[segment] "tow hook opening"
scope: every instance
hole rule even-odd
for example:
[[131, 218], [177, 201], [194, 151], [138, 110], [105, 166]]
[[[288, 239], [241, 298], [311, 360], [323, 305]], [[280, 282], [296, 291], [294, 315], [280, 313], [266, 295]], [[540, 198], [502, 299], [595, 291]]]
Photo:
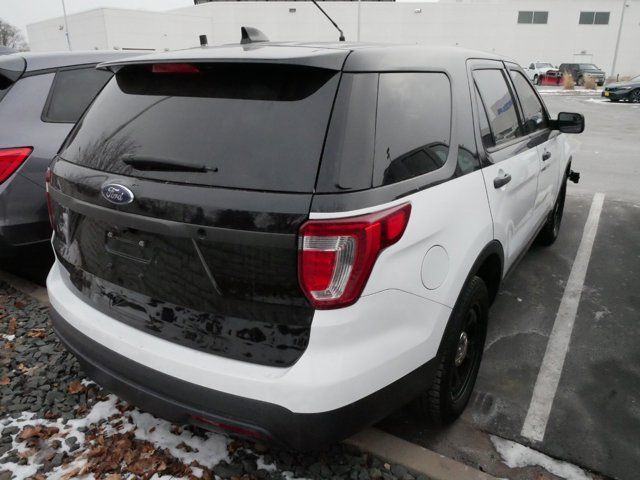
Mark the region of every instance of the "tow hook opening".
[[580, 177], [580, 173], [572, 170], [569, 173], [569, 177], [568, 175], [569, 180], [576, 184], [579, 183]]

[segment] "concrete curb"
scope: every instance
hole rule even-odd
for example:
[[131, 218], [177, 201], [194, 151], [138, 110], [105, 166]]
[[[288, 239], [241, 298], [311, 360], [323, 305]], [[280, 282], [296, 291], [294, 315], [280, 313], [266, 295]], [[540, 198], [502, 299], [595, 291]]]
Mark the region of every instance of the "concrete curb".
[[343, 442], [382, 458], [388, 462], [402, 465], [415, 472], [424, 475], [433, 480], [497, 480], [493, 476], [436, 453], [423, 447], [409, 442], [374, 428], [369, 428], [358, 433]]
[[40, 286], [34, 283], [4, 271], [0, 271], [0, 280], [5, 282], [14, 288], [30, 296], [41, 303], [48, 306], [50, 305], [46, 288]]

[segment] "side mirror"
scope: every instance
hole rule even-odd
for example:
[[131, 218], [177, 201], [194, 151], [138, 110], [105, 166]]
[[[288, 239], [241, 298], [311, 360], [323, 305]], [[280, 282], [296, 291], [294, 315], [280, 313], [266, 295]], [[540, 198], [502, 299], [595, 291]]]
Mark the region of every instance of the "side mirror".
[[582, 114], [578, 113], [560, 112], [558, 116], [557, 120], [553, 121], [551, 127], [563, 133], [576, 134], [583, 133], [585, 126], [584, 116]]

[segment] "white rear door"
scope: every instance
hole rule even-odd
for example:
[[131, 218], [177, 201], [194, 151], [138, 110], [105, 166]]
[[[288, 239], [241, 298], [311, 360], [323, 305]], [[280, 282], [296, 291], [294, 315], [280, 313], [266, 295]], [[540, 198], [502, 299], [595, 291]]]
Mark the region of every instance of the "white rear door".
[[524, 134], [511, 84], [503, 64], [499, 62], [482, 61], [473, 63], [472, 74], [475, 86], [476, 111], [484, 149], [486, 166], [482, 169], [494, 225], [494, 237], [502, 244], [505, 255], [504, 272], [508, 271], [520, 254], [525, 250], [536, 230], [537, 224], [534, 214], [538, 190], [538, 180], [540, 169], [540, 160], [538, 150], [531, 142], [531, 138]]
[[545, 221], [555, 202], [559, 187], [559, 180], [563, 166], [562, 158], [564, 154], [561, 139], [557, 131], [552, 131], [549, 127], [549, 116], [543, 104], [534, 88], [526, 79], [523, 73], [514, 65], [509, 65], [509, 71], [519, 103], [524, 132], [531, 138], [529, 143], [537, 147], [540, 158], [540, 169], [537, 194], [533, 214], [535, 222], [539, 225]]

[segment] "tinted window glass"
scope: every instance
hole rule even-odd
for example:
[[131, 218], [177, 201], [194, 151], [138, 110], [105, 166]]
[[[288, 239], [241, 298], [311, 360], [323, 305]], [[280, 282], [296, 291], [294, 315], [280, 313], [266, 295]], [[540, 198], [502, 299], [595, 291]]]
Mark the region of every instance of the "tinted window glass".
[[375, 73], [359, 73], [355, 74], [345, 73], [342, 77], [331, 119], [319, 175], [317, 189], [321, 192], [330, 192], [371, 188], [372, 182], [377, 96], [379, 75]]
[[495, 142], [489, 125], [487, 113], [482, 100], [476, 86], [475, 92], [478, 109], [479, 124], [481, 135], [482, 140], [484, 148], [489, 148], [495, 146]]
[[597, 24], [607, 24], [609, 23], [609, 19], [610, 13], [608, 12], [596, 12], [595, 14], [595, 18], [594, 23]]
[[56, 75], [43, 114], [43, 120], [51, 122], [76, 123], [80, 117], [94, 98], [112, 76], [110, 72], [103, 71], [92, 68], [79, 69], [59, 71]]
[[533, 89], [533, 88], [523, 75], [517, 71], [511, 71], [511, 76], [513, 80], [517, 96], [518, 96], [522, 107], [524, 116], [523, 124], [525, 135], [547, 127], [547, 121], [544, 113], [544, 109]]
[[478, 70], [474, 72], [474, 77], [486, 109], [494, 140], [496, 145], [506, 142], [521, 136], [521, 132], [513, 99], [507, 85], [506, 80], [501, 70]]
[[313, 191], [326, 129], [338, 82], [337, 72], [324, 69], [296, 66], [259, 64], [197, 64], [194, 72], [168, 73], [146, 66], [136, 66], [122, 69], [102, 92], [79, 124], [62, 152], [62, 158], [94, 168], [140, 177], [226, 187], [277, 191], [306, 192]]
[[389, 184], [418, 176], [441, 168], [446, 161], [449, 149], [451, 113], [451, 96], [449, 80], [443, 73], [385, 73], [380, 75], [379, 83], [374, 162], [374, 175], [373, 186]]
[[11, 85], [8, 85], [4, 88], [3, 89], [1, 85], [0, 88], [0, 102], [8, 92], [10, 88]]
[[546, 11], [536, 11], [535, 13], [534, 11], [533, 22], [535, 24], [547, 24], [548, 18], [548, 12]]
[[533, 11], [519, 11], [518, 18], [518, 23], [524, 23], [528, 24], [532, 23], [533, 19]]
[[584, 11], [580, 13], [579, 22], [581, 24], [593, 24], [594, 20], [595, 12], [586, 12]]

